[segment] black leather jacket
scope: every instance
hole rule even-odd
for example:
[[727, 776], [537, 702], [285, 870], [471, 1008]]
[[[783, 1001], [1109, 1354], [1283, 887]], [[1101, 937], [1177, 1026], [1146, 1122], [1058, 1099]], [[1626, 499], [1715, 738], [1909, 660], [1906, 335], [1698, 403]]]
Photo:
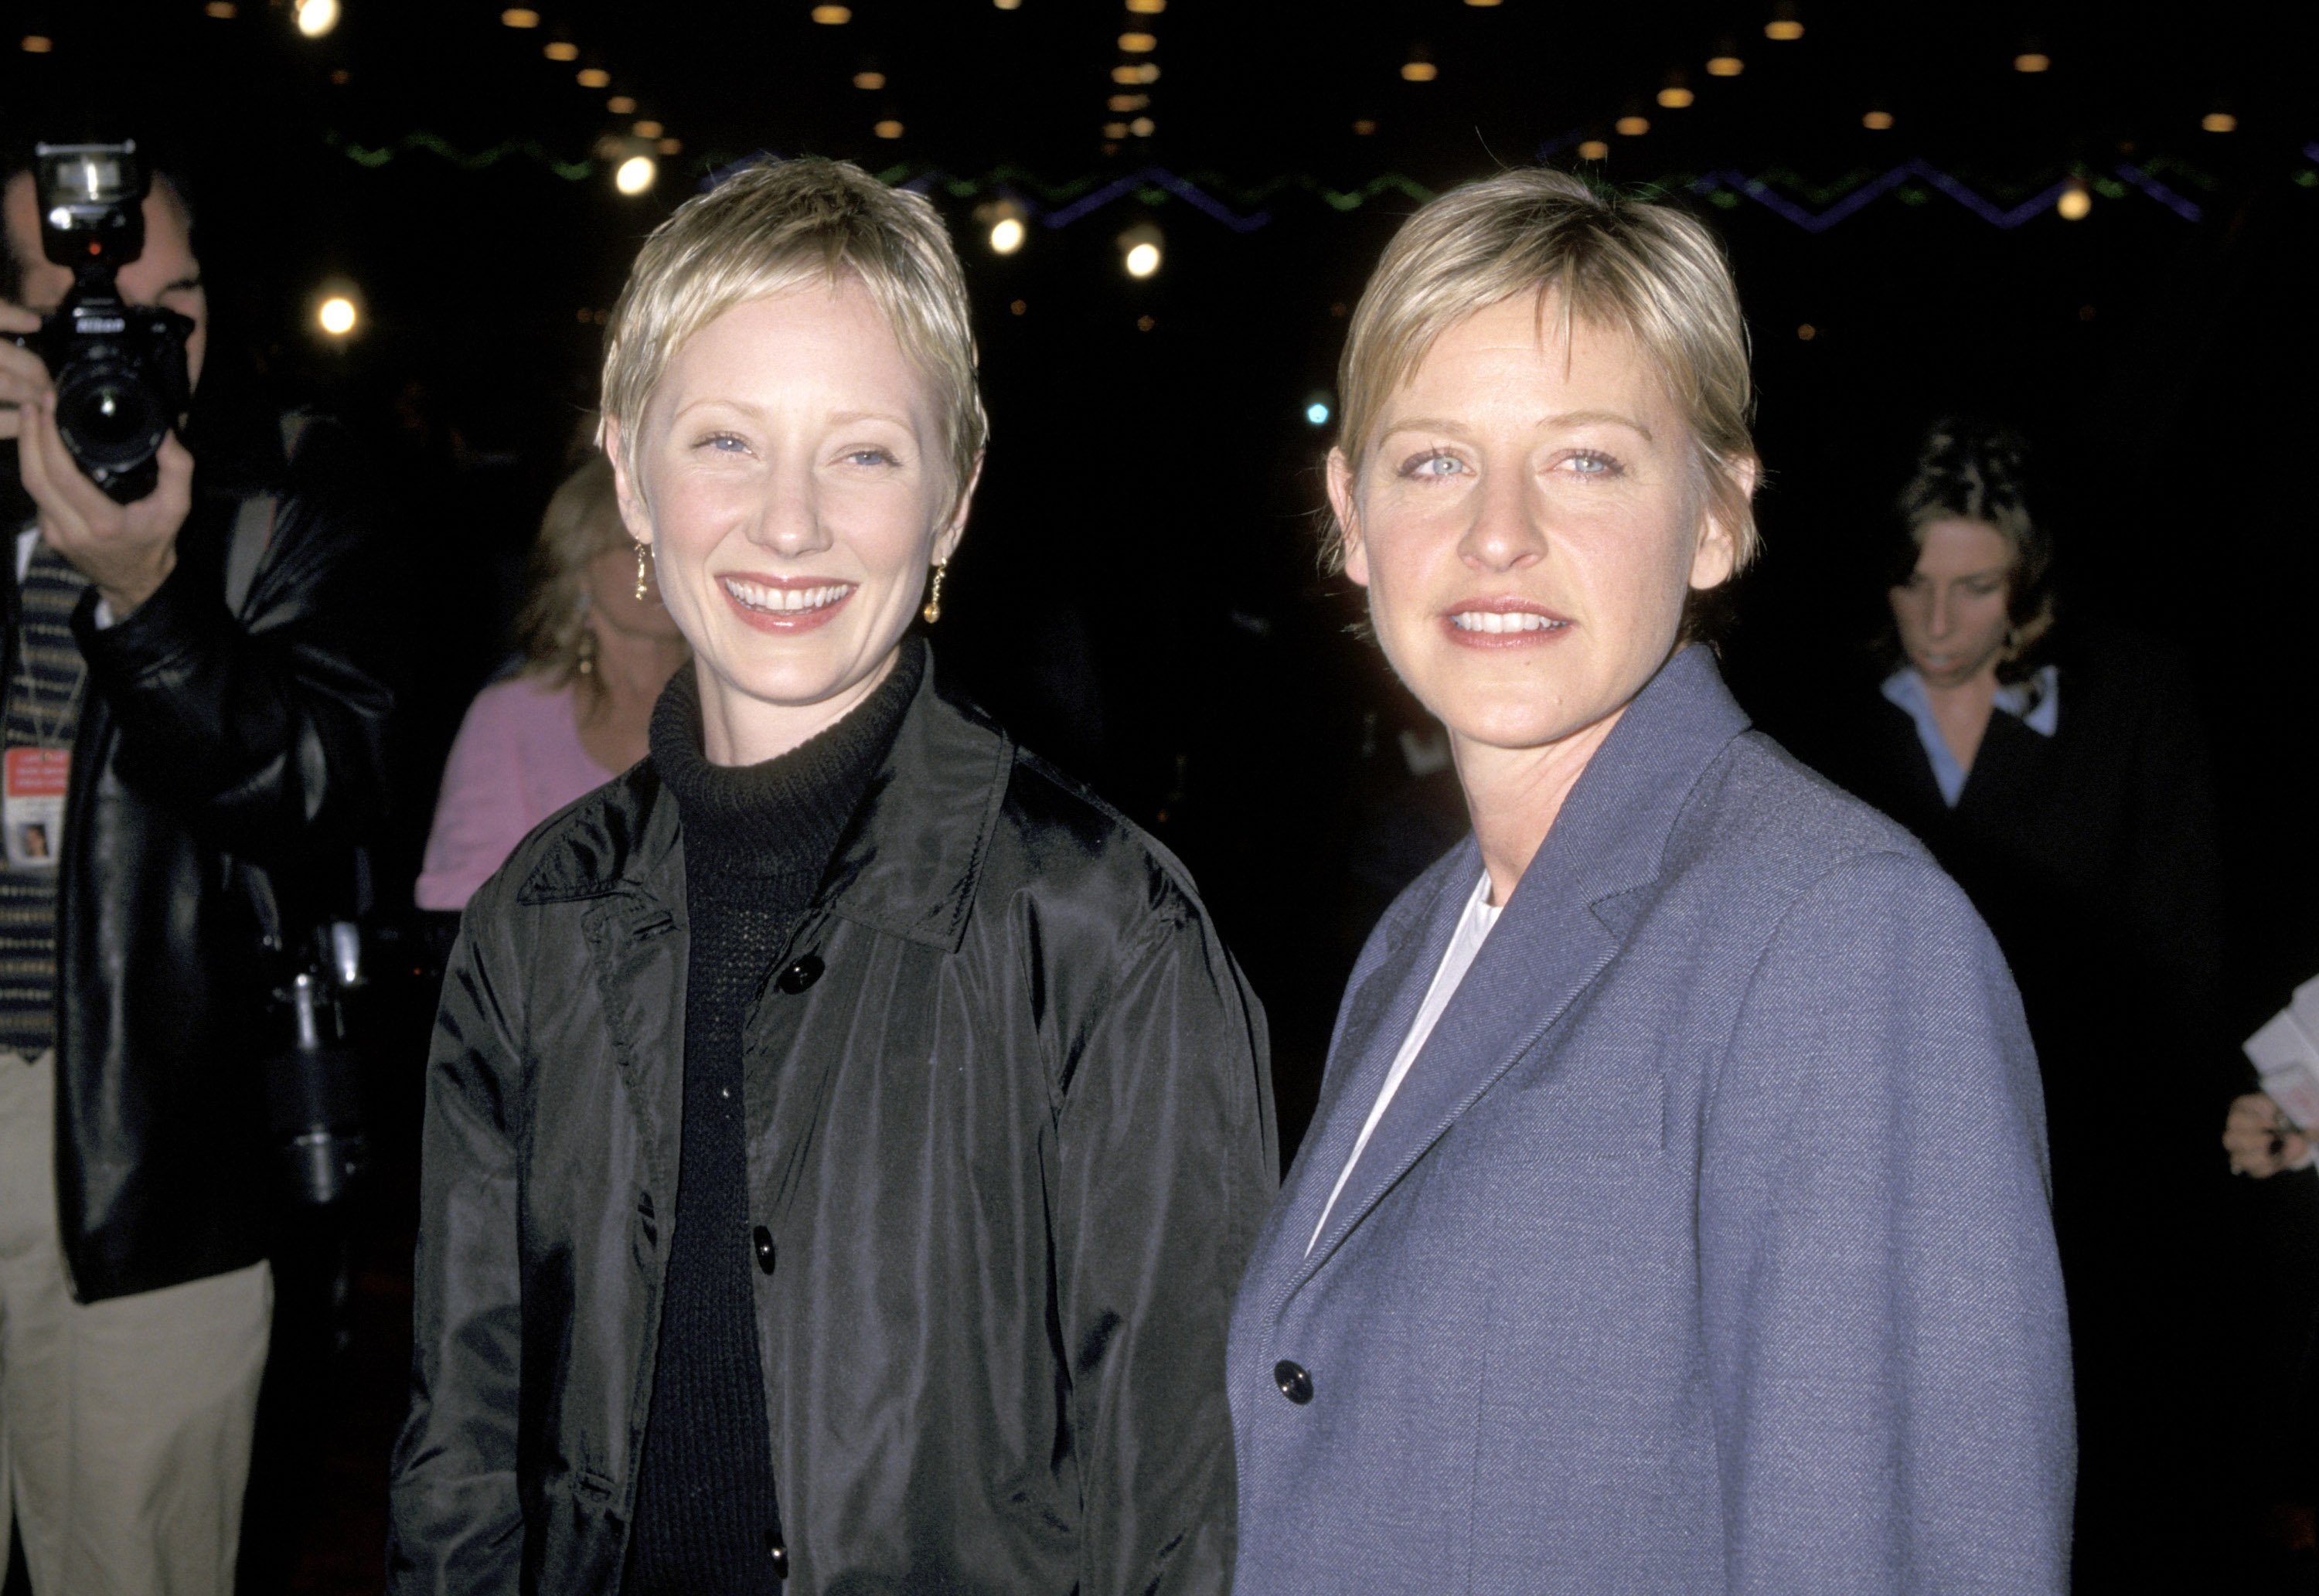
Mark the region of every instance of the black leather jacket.
[[[248, 1265], [263, 1256], [262, 1204], [271, 1168], [262, 1092], [264, 1062], [289, 1036], [266, 1005], [274, 974], [261, 952], [257, 891], [276, 890], [296, 909], [309, 867], [344, 844], [383, 793], [383, 736], [391, 699], [365, 640], [381, 609], [373, 538], [346, 489], [339, 434], [315, 425], [276, 488], [272, 532], [238, 614], [228, 608], [226, 566], [239, 504], [262, 484], [203, 470], [177, 542], [177, 567], [149, 600], [113, 627], [96, 627], [93, 591], [73, 618], [88, 674], [70, 773], [59, 879], [58, 1203], [63, 1248], [77, 1299], [86, 1303], [167, 1286]], [[18, 602], [13, 541], [0, 567], [5, 627], [0, 671], [14, 671]]]
[[[1235, 1494], [1223, 1348], [1236, 1281], [1277, 1185], [1277, 1148], [1261, 1014], [1177, 862], [1152, 841], [934, 689], [931, 667], [790, 945], [771, 966], [744, 1035], [753, 1233], [732, 1240], [752, 1278], [791, 1596], [937, 1591], [1016, 1596], [1226, 1591]], [[687, 930], [677, 809], [646, 762], [545, 825], [472, 901], [446, 984], [428, 1079], [412, 1410], [393, 1461], [391, 1591], [609, 1593], [619, 1586], [649, 1395], [679, 1144]]]

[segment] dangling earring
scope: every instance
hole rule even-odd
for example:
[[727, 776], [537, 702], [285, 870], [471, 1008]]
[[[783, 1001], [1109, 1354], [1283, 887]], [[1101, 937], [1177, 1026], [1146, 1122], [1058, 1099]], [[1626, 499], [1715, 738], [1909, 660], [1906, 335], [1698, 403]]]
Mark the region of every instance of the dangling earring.
[[593, 675], [598, 650], [598, 641], [593, 630], [583, 623], [576, 645], [575, 672], [582, 678]]
[[930, 594], [922, 609], [923, 619], [930, 626], [938, 622], [942, 612], [941, 602], [942, 589], [947, 565], [947, 561], [938, 561], [934, 564]]
[[647, 564], [649, 553], [648, 546], [641, 540], [636, 540], [635, 545], [636, 556], [636, 574], [635, 595], [637, 601], [645, 602], [648, 597], [648, 581]]

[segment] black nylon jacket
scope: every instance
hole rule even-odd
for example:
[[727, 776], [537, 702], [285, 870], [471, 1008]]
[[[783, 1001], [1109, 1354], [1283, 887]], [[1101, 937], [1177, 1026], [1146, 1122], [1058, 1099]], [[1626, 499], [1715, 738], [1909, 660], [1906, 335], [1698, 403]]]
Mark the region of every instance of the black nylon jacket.
[[[335, 428], [319, 424], [302, 429], [294, 465], [198, 473], [173, 573], [142, 606], [111, 627], [97, 628], [92, 591], [72, 618], [88, 673], [71, 765], [59, 881], [57, 1210], [76, 1296], [83, 1303], [156, 1289], [244, 1267], [263, 1257], [265, 1190], [273, 1173], [263, 1096], [263, 1065], [290, 1035], [267, 1002], [276, 972], [259, 946], [266, 929], [252, 888], [297, 912], [311, 867], [342, 852], [381, 800], [390, 689], [371, 644], [380, 600], [376, 538]], [[277, 500], [269, 539], [238, 611], [228, 608], [226, 566], [239, 504], [265, 489]], [[13, 672], [19, 634], [14, 542], [0, 561], [1, 672]]]
[[[931, 665], [803, 921], [760, 989], [743, 1042], [753, 1230], [730, 1242], [750, 1267], [791, 1596], [871, 1596], [881, 1592], [1223, 1592], [1230, 1583], [1235, 1483], [1223, 1378], [1223, 1340], [1237, 1279], [1277, 1185], [1277, 1147], [1262, 1015], [1177, 861], [1132, 825], [1024, 753], [978, 712], [936, 693]], [[650, 1390], [679, 1147], [687, 932], [677, 807], [646, 762], [542, 825], [471, 903], [448, 973], [428, 1074], [412, 1410], [393, 1456], [390, 1591], [609, 1593], [619, 1586]]]

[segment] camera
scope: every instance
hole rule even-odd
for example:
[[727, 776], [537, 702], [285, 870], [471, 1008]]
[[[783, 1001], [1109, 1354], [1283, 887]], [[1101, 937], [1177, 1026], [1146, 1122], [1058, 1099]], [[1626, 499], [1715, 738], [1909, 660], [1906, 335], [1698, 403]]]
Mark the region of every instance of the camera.
[[86, 475], [113, 500], [125, 504], [150, 494], [158, 482], [157, 453], [191, 401], [186, 345], [195, 328], [191, 319], [166, 308], [127, 305], [116, 292], [117, 271], [140, 255], [145, 244], [142, 203], [151, 182], [132, 140], [115, 144], [35, 145], [35, 175], [42, 248], [49, 261], [73, 269], [75, 284], [62, 304], [33, 333], [0, 335], [41, 356], [55, 379], [57, 424], [66, 447]]

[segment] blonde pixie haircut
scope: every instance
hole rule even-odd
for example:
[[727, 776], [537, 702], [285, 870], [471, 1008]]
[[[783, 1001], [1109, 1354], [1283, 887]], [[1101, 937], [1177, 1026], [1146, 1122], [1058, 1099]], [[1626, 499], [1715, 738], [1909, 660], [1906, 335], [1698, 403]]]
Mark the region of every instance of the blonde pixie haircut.
[[[1755, 558], [1760, 541], [1750, 502], [1756, 458], [1749, 428], [1753, 401], [1747, 337], [1729, 266], [1713, 233], [1702, 222], [1672, 208], [1598, 192], [1577, 177], [1544, 167], [1508, 171], [1450, 191], [1416, 211], [1392, 240], [1353, 313], [1338, 374], [1342, 418], [1338, 445], [1357, 481], [1385, 401], [1417, 368], [1439, 336], [1466, 317], [1518, 294], [1557, 295], [1566, 332], [1571, 319], [1629, 335], [1691, 426], [1697, 490], [1715, 519], [1733, 537], [1734, 574]], [[1331, 518], [1322, 555], [1331, 572], [1344, 565], [1344, 528]]]
[[977, 358], [961, 268], [946, 228], [930, 203], [919, 194], [889, 187], [853, 163], [808, 157], [751, 166], [682, 204], [646, 239], [611, 316], [602, 371], [602, 414], [618, 422], [622, 464], [635, 479], [641, 420], [670, 360], [689, 338], [726, 311], [812, 282], [835, 285], [849, 276], [867, 290], [903, 350], [934, 383], [954, 495], [964, 492], [987, 438], [988, 420], [976, 383]]

